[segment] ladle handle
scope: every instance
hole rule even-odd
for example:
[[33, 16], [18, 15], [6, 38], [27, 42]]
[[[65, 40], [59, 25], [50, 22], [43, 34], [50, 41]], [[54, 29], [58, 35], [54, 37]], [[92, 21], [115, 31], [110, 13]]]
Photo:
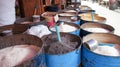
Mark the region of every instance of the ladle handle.
[[60, 32], [59, 31], [59, 27], [57, 26], [55, 26], [56, 31], [57, 35], [57, 38], [60, 43], [61, 41]]
[[94, 12], [91, 12], [92, 21], [94, 22]]

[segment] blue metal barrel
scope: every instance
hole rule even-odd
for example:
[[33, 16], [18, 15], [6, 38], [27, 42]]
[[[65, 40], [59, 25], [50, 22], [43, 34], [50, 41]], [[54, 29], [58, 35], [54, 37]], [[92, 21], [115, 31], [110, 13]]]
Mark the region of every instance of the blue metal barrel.
[[77, 20], [79, 21], [72, 22], [78, 25], [79, 25], [81, 24], [81, 20]]
[[[50, 54], [46, 53], [45, 55], [46, 61], [46, 66], [49, 67], [78, 67], [79, 63], [80, 65], [81, 59], [81, 44], [82, 42], [80, 37], [72, 34], [66, 33], [61, 33], [61, 37], [67, 35], [69, 36], [71, 41], [74, 42], [78, 42], [79, 46], [74, 50], [73, 50], [70, 52], [69, 52], [62, 54]], [[49, 34], [51, 35], [47, 35], [45, 38], [48, 36], [52, 36], [57, 34]]]
[[82, 34], [79, 36], [83, 37], [89, 34], [94, 33], [101, 33], [99, 32], [103, 33], [107, 33], [105, 32], [100, 32], [102, 31], [98, 32], [91, 32], [83, 29], [88, 28], [100, 28], [104, 29], [108, 31], [108, 33], [114, 33], [114, 28], [112, 26], [105, 24], [103, 24], [95, 22], [94, 23], [92, 22], [87, 22], [85, 23], [80, 26], [81, 28], [80, 34]]
[[[120, 67], [120, 56], [110, 56], [98, 54], [91, 51], [87, 48], [86, 47], [83, 43], [82, 48], [82, 53], [81, 51], [82, 55], [82, 63], [84, 66], [85, 67]], [[84, 42], [90, 40], [91, 39], [95, 39], [99, 42], [102, 43], [106, 43], [103, 45], [107, 45], [114, 44], [115, 47], [117, 43], [118, 44], [119, 44], [120, 47], [120, 40], [119, 42], [120, 38], [120, 37], [116, 35], [112, 34], [107, 34], [103, 33], [105, 34], [97, 33], [95, 34], [91, 34], [84, 37], [83, 40]]]
[[54, 55], [46, 54], [45, 58], [46, 56], [46, 63], [47, 67], [78, 67], [79, 63], [80, 65], [81, 60], [80, 56], [81, 54], [80, 50], [77, 49], [73, 51], [62, 55]]
[[[77, 28], [77, 30], [69, 32], [64, 32], [67, 33], [74, 34], [78, 36], [80, 35], [80, 26], [76, 24], [72, 23], [64, 22], [64, 24], [69, 24], [67, 25], [73, 26]], [[51, 27], [50, 30], [51, 32], [56, 32], [52, 30], [51, 29]], [[62, 32], [61, 30], [60, 32]]]

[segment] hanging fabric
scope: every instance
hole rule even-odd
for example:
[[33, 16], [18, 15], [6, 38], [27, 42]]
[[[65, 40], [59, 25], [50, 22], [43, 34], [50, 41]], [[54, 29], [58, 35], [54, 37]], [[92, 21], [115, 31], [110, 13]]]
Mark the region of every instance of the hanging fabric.
[[9, 25], [14, 23], [15, 21], [15, 0], [0, 0], [0, 26]]

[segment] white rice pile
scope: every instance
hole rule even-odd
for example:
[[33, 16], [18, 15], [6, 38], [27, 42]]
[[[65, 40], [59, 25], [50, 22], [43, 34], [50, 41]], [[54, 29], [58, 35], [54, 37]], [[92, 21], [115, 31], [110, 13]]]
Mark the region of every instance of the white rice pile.
[[109, 31], [103, 28], [85, 28], [83, 29], [90, 32], [101, 33], [108, 33]]

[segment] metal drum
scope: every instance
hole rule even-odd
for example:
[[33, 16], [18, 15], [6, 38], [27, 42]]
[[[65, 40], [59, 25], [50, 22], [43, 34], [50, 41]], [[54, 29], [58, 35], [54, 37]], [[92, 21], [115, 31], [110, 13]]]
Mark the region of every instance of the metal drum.
[[81, 28], [80, 34], [82, 34], [79, 36], [83, 37], [89, 34], [94, 33], [114, 33], [114, 29], [115, 30], [112, 26], [105, 24], [103, 24], [95, 22], [94, 23], [92, 22], [88, 22], [86, 23], [85, 23], [80, 26]]
[[[34, 45], [35, 46], [40, 47], [40, 50], [43, 44], [43, 41], [39, 38], [35, 36], [31, 35], [23, 34], [15, 34], [17, 35], [12, 35], [8, 36], [0, 37], [0, 49], [2, 49], [13, 46], [20, 45], [28, 44], [29, 45]], [[16, 66], [14, 67], [37, 67], [33, 65], [35, 64], [34, 61], [36, 61], [32, 58], [33, 59], [30, 59], [24, 62], [23, 63]], [[43, 61], [41, 60], [43, 59], [39, 60], [39, 61]], [[40, 54], [39, 51], [38, 54]], [[19, 58], [19, 57], [18, 56], [18, 58]], [[39, 64], [40, 64], [40, 63], [39, 62]]]
[[[79, 45], [76, 49], [66, 53], [58, 54], [47, 53], [45, 54], [46, 62], [46, 66], [49, 67], [78, 67], [79, 63], [80, 65], [81, 59], [81, 44], [82, 42], [80, 37], [72, 34], [66, 33], [60, 33], [61, 37], [64, 37], [66, 34], [69, 38], [70, 39], [65, 38], [68, 40], [72, 41], [73, 42], [78, 42], [78, 46]], [[47, 38], [49, 38], [49, 36], [56, 37], [58, 36], [54, 33], [55, 34], [51, 34], [46, 36], [42, 38], [44, 41], [45, 44]], [[51, 45], [49, 43], [45, 45]], [[70, 44], [65, 44], [68, 45]]]
[[[88, 49], [85, 45], [84, 43], [82, 46], [82, 63], [84, 66], [85, 67], [120, 67], [120, 63], [119, 65], [120, 61], [120, 56], [111, 56], [99, 54], [92, 51]], [[101, 33], [95, 33], [97, 34], [92, 34], [88, 35], [83, 38], [83, 42], [85, 42], [91, 39], [95, 39], [96, 40], [100, 43], [103, 43], [104, 47], [106, 45], [107, 46], [111, 45], [112, 43], [114, 47], [118, 50], [120, 49], [120, 40], [119, 42], [120, 38], [120, 37], [116, 35], [112, 34], [108, 34], [104, 33], [105, 34]]]

